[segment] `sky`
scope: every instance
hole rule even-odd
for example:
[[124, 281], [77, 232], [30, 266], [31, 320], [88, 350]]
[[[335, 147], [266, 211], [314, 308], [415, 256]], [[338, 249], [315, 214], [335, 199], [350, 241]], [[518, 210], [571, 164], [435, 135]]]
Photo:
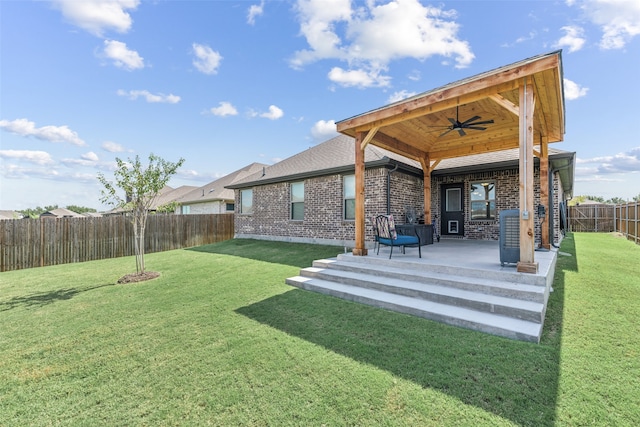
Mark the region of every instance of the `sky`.
[[175, 188], [183, 185], [200, 186], [254, 162], [273, 164], [337, 135], [334, 123], [422, 92], [536, 55], [562, 49], [566, 119], [565, 140], [551, 147], [577, 153], [574, 194], [630, 199], [640, 194], [640, 84], [640, 0], [466, 1], [387, 0], [195, 1], [84, 0], [24, 1], [0, 0], [0, 209], [17, 210], [50, 205], [78, 205], [103, 210], [98, 172], [111, 179], [116, 157], [124, 160], [138, 156], [145, 161], [151, 152], [169, 161], [186, 160], [169, 184]]

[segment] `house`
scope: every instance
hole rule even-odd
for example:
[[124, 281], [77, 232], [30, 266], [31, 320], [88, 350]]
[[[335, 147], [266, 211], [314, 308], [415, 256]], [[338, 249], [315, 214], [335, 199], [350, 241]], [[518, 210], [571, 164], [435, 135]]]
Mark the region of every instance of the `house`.
[[64, 208], [58, 208], [48, 211], [44, 212], [38, 217], [43, 218], [83, 218], [84, 216], [78, 213], [69, 210]]
[[235, 209], [235, 198], [233, 190], [225, 187], [241, 179], [265, 169], [267, 165], [259, 163], [253, 163], [233, 172], [228, 174], [203, 186], [194, 189], [175, 200], [178, 204], [175, 214], [208, 214], [233, 213]]
[[4, 220], [19, 219], [23, 218], [23, 215], [18, 212], [10, 210], [0, 210], [0, 220]]
[[[538, 267], [534, 258], [535, 241], [547, 250], [558, 238], [557, 227], [561, 207], [571, 195], [575, 154], [552, 150], [548, 144], [563, 141], [565, 120], [561, 51], [554, 51], [491, 70], [336, 123], [337, 131], [352, 138], [353, 177], [342, 170], [330, 175], [330, 162], [316, 169], [314, 156], [309, 156], [307, 165], [302, 165], [300, 154], [268, 169], [264, 177], [245, 180], [230, 187], [237, 190], [236, 235], [273, 236], [288, 239], [354, 240], [353, 255], [367, 256], [366, 242], [371, 238], [370, 216], [381, 212], [380, 203], [387, 197], [391, 213], [402, 215], [401, 207], [422, 205], [422, 216], [427, 224], [436, 219], [436, 228], [444, 237], [495, 238], [499, 227], [499, 211], [508, 208], [519, 209], [518, 219], [520, 257], [518, 272], [536, 273]], [[385, 156], [393, 171], [386, 191], [384, 167], [372, 167], [370, 145], [409, 159], [402, 165], [415, 166], [416, 176], [395, 166], [390, 155]], [[324, 171], [322, 179], [312, 179], [302, 171]], [[511, 170], [502, 163], [517, 160]], [[328, 158], [339, 157], [339, 152], [328, 152]], [[291, 174], [274, 172], [287, 169], [293, 170]]]
[[[328, 244], [353, 247], [355, 231], [355, 193], [354, 138], [340, 135], [271, 166], [228, 186], [236, 191], [235, 235], [239, 238], [246, 238]], [[429, 206], [434, 215], [436, 233], [444, 238], [495, 240], [499, 238], [499, 211], [518, 208], [518, 149], [474, 155], [442, 160], [431, 172], [431, 200]], [[423, 173], [418, 162], [379, 147], [369, 145], [364, 149], [365, 165], [365, 195], [366, 240], [371, 247], [374, 240], [371, 218], [377, 214], [392, 213], [399, 224], [406, 222], [407, 211], [424, 212]], [[550, 148], [549, 160], [552, 177], [549, 192], [553, 201], [553, 213], [537, 223], [536, 240], [540, 245], [542, 227], [549, 227], [554, 244], [559, 244], [562, 234], [561, 211], [572, 194], [575, 153]], [[446, 202], [461, 207], [453, 213], [446, 209]], [[539, 161], [534, 167], [535, 180], [539, 183]], [[540, 204], [539, 191], [536, 195], [536, 206]], [[454, 202], [451, 195], [456, 195], [460, 198]]]
[[[197, 188], [194, 186], [185, 186], [187, 185], [175, 188], [168, 186], [163, 187], [152, 201], [149, 207], [149, 212], [157, 212], [159, 209], [164, 211], [165, 207], [172, 207], [171, 204], [181, 197]], [[129, 211], [122, 208], [116, 208], [103, 213], [103, 216], [116, 215], [122, 215]]]

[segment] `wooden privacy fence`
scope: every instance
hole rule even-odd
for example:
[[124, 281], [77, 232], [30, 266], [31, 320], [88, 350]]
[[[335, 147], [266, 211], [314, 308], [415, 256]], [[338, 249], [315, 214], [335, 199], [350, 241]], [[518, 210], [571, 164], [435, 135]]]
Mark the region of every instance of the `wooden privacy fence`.
[[[35, 267], [103, 259], [134, 255], [134, 238], [133, 227], [129, 219], [123, 216], [109, 216], [97, 218], [61, 218], [21, 219], [0, 221], [0, 271], [8, 271]], [[145, 253], [151, 253], [196, 246], [231, 239], [234, 234], [234, 214], [185, 215], [149, 215], [145, 235]]]
[[640, 204], [640, 200], [626, 205], [619, 205], [615, 206], [615, 227], [617, 231], [625, 235], [630, 240], [634, 241], [636, 244], [640, 244], [639, 232], [640, 230], [639, 222]]
[[614, 205], [600, 204], [590, 204], [584, 205], [569, 206], [568, 211], [569, 230], [573, 232], [610, 232], [614, 231]]

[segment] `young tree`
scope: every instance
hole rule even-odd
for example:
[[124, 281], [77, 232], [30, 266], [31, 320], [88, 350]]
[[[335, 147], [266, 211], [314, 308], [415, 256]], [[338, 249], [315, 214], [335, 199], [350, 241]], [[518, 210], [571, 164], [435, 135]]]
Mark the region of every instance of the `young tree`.
[[[171, 177], [185, 161], [182, 157], [175, 163], [167, 161], [151, 153], [149, 157], [149, 162], [145, 169], [137, 155], [134, 160], [130, 159], [126, 162], [116, 157], [117, 168], [114, 172], [115, 184], [107, 180], [102, 173], [98, 173], [98, 180], [103, 186], [101, 197], [101, 202], [123, 209], [129, 217], [134, 227], [134, 244], [136, 260], [136, 274], [141, 274], [145, 272], [144, 255], [144, 236], [149, 210], [161, 189], [165, 186]], [[124, 191], [124, 197], [117, 193], [117, 189]]]

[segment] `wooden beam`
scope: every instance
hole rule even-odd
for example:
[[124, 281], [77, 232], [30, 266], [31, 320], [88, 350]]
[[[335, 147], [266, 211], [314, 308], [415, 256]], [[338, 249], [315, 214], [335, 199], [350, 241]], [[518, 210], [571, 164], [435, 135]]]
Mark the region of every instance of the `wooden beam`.
[[423, 171], [423, 184], [424, 214], [424, 220], [425, 224], [431, 224], [431, 171], [432, 169], [430, 159], [428, 155], [420, 159], [420, 161]]
[[358, 133], [355, 139], [355, 191], [355, 245], [353, 252], [353, 256], [367, 256], [367, 251], [365, 244], [365, 211], [364, 207], [365, 201], [365, 166], [364, 149], [362, 146], [362, 142], [366, 137], [364, 133]]
[[440, 150], [434, 150], [429, 152], [430, 158], [443, 159], [465, 156], [475, 154], [479, 154], [517, 148], [518, 144], [513, 138], [500, 139], [500, 140], [485, 142], [481, 142], [465, 145], [460, 145]]
[[375, 127], [368, 131], [366, 135], [361, 144], [361, 149], [364, 150], [369, 143], [373, 138], [379, 129], [379, 127]]
[[378, 131], [373, 139], [376, 141], [376, 146], [383, 148], [400, 155], [411, 158], [419, 162], [426, 154], [425, 152], [405, 143], [385, 134], [385, 133]]
[[419, 117], [435, 113], [461, 105], [471, 103], [483, 99], [500, 92], [505, 92], [517, 89], [518, 85], [516, 80], [495, 86], [468, 93], [463, 91], [453, 90], [443, 93], [438, 93], [431, 95], [426, 95], [419, 106], [401, 108], [397, 105], [381, 109], [373, 112], [366, 115], [357, 117], [340, 122], [336, 125], [338, 132], [344, 133], [366, 131], [375, 127], [383, 127], [388, 126]]
[[517, 265], [517, 271], [527, 273], [537, 273], [539, 265], [535, 262], [534, 255], [535, 247], [534, 196], [533, 173], [534, 166], [533, 155], [533, 121], [535, 106], [535, 98], [533, 90], [533, 85], [529, 84], [525, 76], [520, 87], [520, 119], [519, 154], [520, 232], [519, 240], [520, 248], [520, 259]]
[[488, 97], [490, 99], [513, 114], [517, 117], [519, 116], [519, 107], [507, 99], [502, 96], [498, 94], [495, 94]]
[[412, 98], [405, 101], [342, 121], [336, 124], [338, 132], [349, 134], [349, 130], [362, 131], [378, 127], [386, 126], [467, 103], [473, 102], [499, 93], [517, 89], [522, 81], [523, 77], [559, 67], [560, 61], [560, 54], [553, 54], [529, 62], [525, 62], [511, 68], [507, 67], [482, 74], [472, 79], [463, 81], [458, 84], [448, 86], [436, 91], [429, 92], [421, 96]]

